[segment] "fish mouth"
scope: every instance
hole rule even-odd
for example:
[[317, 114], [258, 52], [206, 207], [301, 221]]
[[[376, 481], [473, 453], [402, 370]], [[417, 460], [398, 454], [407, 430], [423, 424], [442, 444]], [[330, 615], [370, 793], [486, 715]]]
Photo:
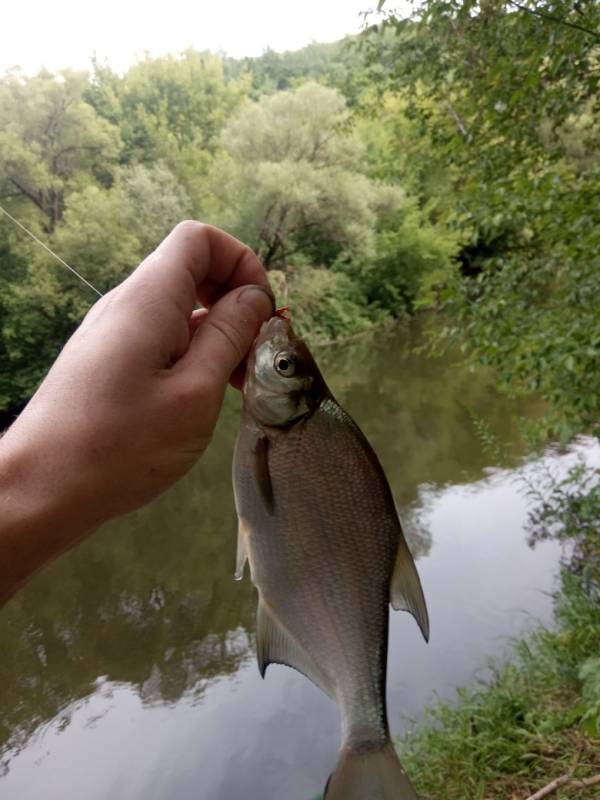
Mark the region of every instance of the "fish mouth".
[[292, 329], [290, 320], [284, 317], [273, 315], [270, 319], [263, 323], [256, 340], [256, 346], [259, 346], [268, 340], [275, 340], [279, 341], [283, 344], [289, 342], [295, 337]]

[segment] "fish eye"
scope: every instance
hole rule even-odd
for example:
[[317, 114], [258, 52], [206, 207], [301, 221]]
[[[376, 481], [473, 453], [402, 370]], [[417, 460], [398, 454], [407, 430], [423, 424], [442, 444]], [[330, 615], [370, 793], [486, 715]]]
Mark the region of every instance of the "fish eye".
[[274, 365], [278, 373], [285, 377], [290, 377], [294, 375], [296, 370], [296, 362], [294, 357], [287, 353], [279, 353], [275, 356]]

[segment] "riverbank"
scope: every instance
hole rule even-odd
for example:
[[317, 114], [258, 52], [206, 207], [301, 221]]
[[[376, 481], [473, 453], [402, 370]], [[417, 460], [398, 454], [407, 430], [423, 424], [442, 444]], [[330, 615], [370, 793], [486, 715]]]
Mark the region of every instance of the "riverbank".
[[573, 471], [567, 480], [553, 486], [553, 493], [531, 513], [533, 540], [553, 536], [568, 542], [570, 556], [562, 567], [559, 586], [555, 596], [555, 626], [551, 629], [541, 628], [514, 644], [512, 658], [505, 665], [493, 667], [486, 683], [459, 690], [457, 703], [440, 702], [428, 711], [417, 729], [398, 743], [403, 762], [422, 800], [486, 800], [500, 797], [509, 800], [540, 800], [544, 797], [563, 798], [599, 797], [600, 793], [600, 543], [598, 533], [600, 513], [600, 488], [597, 483], [598, 471]]
[[[588, 779], [600, 773], [600, 731], [597, 724], [600, 711], [600, 660], [597, 653], [600, 636], [600, 611], [597, 593], [590, 595], [583, 579], [564, 573], [561, 591], [557, 595], [557, 626], [555, 631], [539, 630], [531, 637], [515, 644], [515, 660], [496, 671], [490, 685], [459, 690], [458, 704], [440, 703], [428, 712], [425, 724], [399, 744], [403, 762], [423, 800], [477, 800], [500, 798], [524, 800], [557, 778]], [[554, 793], [555, 798], [584, 797], [584, 787], [571, 784]], [[589, 796], [595, 797], [600, 782]]]

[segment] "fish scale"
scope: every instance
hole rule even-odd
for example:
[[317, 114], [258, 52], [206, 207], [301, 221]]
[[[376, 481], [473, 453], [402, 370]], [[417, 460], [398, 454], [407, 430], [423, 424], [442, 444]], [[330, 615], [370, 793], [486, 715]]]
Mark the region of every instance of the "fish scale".
[[340, 759], [327, 787], [327, 800], [414, 800], [415, 794], [391, 746], [385, 702], [389, 604], [412, 611], [426, 636], [428, 632], [427, 614], [418, 576], [403, 536], [387, 480], [373, 450], [354, 422], [335, 401], [305, 344], [294, 335], [289, 320], [277, 316], [263, 326], [249, 357], [244, 388], [244, 409], [234, 457], [234, 488], [239, 521], [238, 574], [245, 557], [249, 561], [252, 580], [258, 591], [257, 654], [262, 674], [270, 662], [288, 664], [308, 676], [337, 702], [343, 727]]

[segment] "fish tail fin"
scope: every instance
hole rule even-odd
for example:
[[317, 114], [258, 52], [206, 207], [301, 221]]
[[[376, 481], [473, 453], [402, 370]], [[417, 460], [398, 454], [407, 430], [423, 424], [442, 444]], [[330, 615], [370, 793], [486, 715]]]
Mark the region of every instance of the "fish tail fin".
[[401, 765], [392, 743], [388, 741], [382, 749], [366, 752], [358, 752], [346, 748], [342, 749], [337, 765], [326, 786], [324, 796], [325, 800], [418, 800], [418, 797]]

